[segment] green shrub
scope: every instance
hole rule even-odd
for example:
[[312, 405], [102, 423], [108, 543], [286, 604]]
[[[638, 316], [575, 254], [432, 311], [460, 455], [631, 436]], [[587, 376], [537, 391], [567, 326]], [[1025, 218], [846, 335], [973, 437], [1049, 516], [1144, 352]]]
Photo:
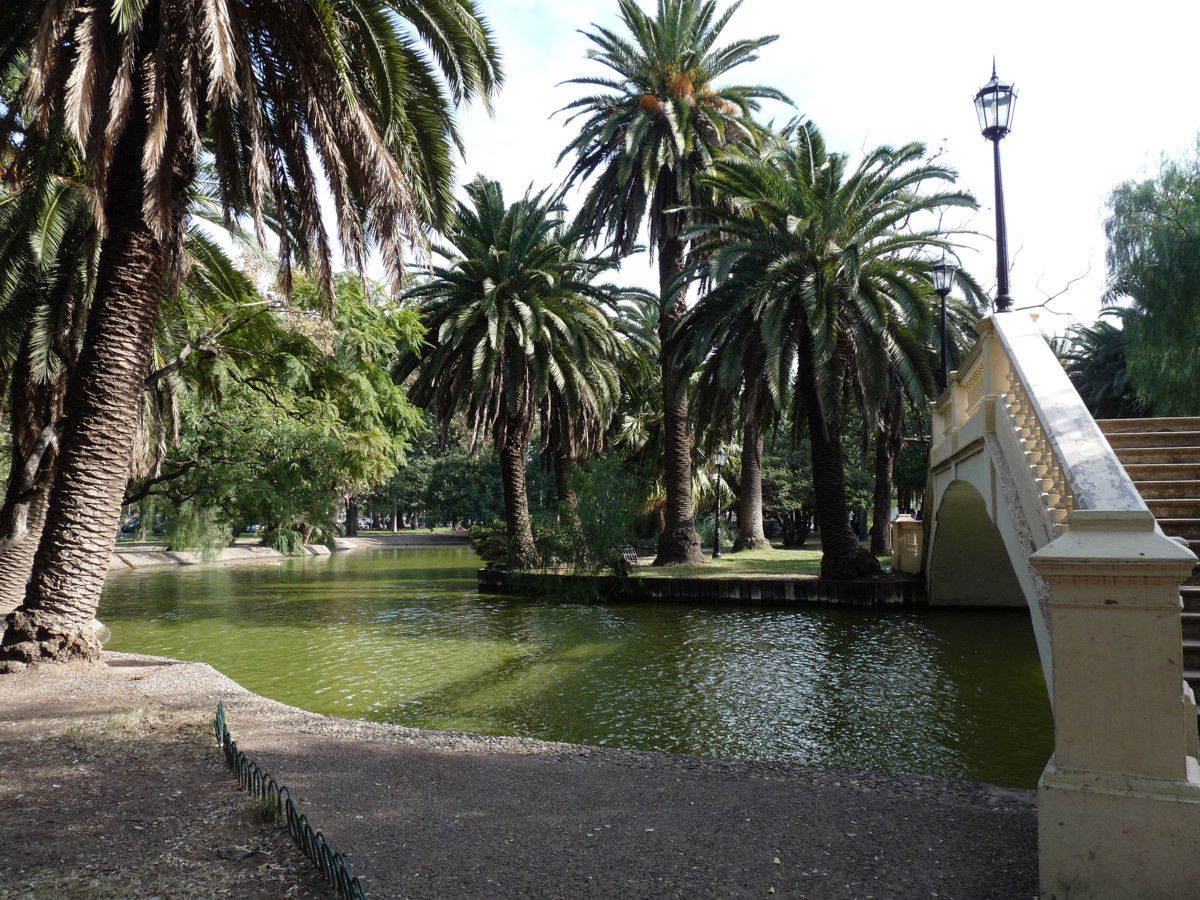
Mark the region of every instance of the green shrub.
[[231, 525], [221, 518], [219, 513], [215, 508], [197, 506], [186, 502], [171, 516], [166, 533], [168, 550], [175, 552], [197, 552], [205, 562], [215, 560], [222, 550], [232, 543]]
[[507, 565], [510, 558], [511, 545], [505, 521], [495, 518], [490, 525], [476, 525], [470, 529], [469, 540], [474, 551], [488, 567], [501, 567]]
[[589, 567], [590, 557], [587, 547], [578, 532], [570, 523], [545, 516], [538, 516], [533, 519], [532, 526], [533, 534], [538, 555], [544, 566], [564, 566], [573, 570]]
[[302, 537], [298, 531], [287, 529], [269, 529], [263, 533], [261, 544], [274, 549], [286, 556], [301, 556], [305, 554], [304, 545]]
[[[698, 523], [698, 532], [700, 537], [702, 549], [711, 549], [713, 545], [714, 533], [714, 515], [710, 513], [702, 517]], [[721, 544], [723, 553], [730, 551], [736, 538], [736, 534], [728, 522], [722, 519], [721, 524]]]
[[623, 573], [627, 568], [619, 548], [635, 541], [638, 520], [644, 507], [645, 481], [622, 467], [622, 461], [615, 456], [592, 459], [575, 471], [573, 481], [577, 496], [580, 523], [583, 534], [583, 554], [576, 554], [586, 560], [585, 568]]

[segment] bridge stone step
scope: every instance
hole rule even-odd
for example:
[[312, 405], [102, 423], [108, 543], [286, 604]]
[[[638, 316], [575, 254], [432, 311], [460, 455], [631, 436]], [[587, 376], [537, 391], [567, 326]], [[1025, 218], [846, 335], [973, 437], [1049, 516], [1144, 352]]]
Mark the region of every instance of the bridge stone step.
[[1183, 585], [1180, 592], [1183, 603], [1184, 613], [1200, 613], [1200, 585]]
[[1200, 669], [1200, 640], [1184, 638], [1183, 643], [1183, 663], [1185, 670], [1195, 670]]
[[1124, 466], [1147, 464], [1200, 464], [1200, 446], [1183, 446], [1179, 447], [1134, 447], [1114, 448], [1114, 452]]
[[[1200, 519], [1200, 498], [1194, 497], [1183, 497], [1185, 498], [1146, 499], [1147, 506], [1160, 522], [1165, 519]], [[1166, 525], [1162, 526], [1166, 532]]]
[[1200, 462], [1190, 463], [1141, 464], [1137, 463], [1126, 463], [1122, 462], [1130, 478], [1138, 485], [1146, 483], [1177, 481], [1195, 481], [1200, 485]]
[[1157, 432], [1172, 431], [1200, 431], [1200, 417], [1160, 417], [1153, 418], [1117, 419], [1097, 420], [1096, 424], [1100, 427], [1101, 431], [1107, 435], [1129, 432], [1153, 431]]
[[1200, 611], [1189, 611], [1185, 610], [1181, 615], [1182, 633], [1185, 640], [1193, 640], [1200, 641]]
[[1118, 453], [1123, 449], [1137, 447], [1163, 447], [1167, 448], [1200, 446], [1200, 431], [1191, 432], [1167, 431], [1160, 432], [1128, 432], [1111, 434], [1107, 436], [1110, 444]]
[[1145, 500], [1181, 500], [1191, 498], [1200, 498], [1200, 479], [1156, 480], [1148, 480], [1140, 481], [1134, 478], [1134, 484], [1138, 491]]
[[1189, 541], [1200, 540], [1200, 519], [1190, 518], [1178, 518], [1167, 517], [1157, 519], [1164, 534], [1170, 537], [1181, 537]]

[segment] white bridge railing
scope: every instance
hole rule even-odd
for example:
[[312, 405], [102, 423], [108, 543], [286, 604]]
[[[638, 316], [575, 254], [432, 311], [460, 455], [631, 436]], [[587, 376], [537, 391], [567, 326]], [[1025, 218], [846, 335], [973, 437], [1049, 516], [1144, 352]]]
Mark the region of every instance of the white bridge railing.
[[934, 407], [931, 464], [935, 465], [986, 433], [995, 434], [1014, 474], [1028, 470], [1030, 479], [1017, 478], [1017, 488], [1043, 526], [1039, 548], [1069, 529], [1071, 513], [1076, 509], [1137, 512], [1150, 515], [1147, 507], [1032, 318], [1020, 313], [991, 316], [981, 323], [980, 338]]
[[[1039, 859], [1043, 897], [1168, 897], [1193, 895], [1200, 880], [1200, 765], [1197, 761], [1196, 703], [1183, 679], [1179, 587], [1197, 560], [1186, 547], [1165, 536], [1030, 316], [1006, 312], [983, 320], [977, 342], [933, 408], [930, 473], [936, 503], [955, 481], [968, 481], [985, 500], [1032, 614], [1054, 709], [1055, 751], [1039, 783]], [[925, 565], [938, 558], [939, 527], [936, 508]], [[939, 572], [926, 571], [932, 586]]]

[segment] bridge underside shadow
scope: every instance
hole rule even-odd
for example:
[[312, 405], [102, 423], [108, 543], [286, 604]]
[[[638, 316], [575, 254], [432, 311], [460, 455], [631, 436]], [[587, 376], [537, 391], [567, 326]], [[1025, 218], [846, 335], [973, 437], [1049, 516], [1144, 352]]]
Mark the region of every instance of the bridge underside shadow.
[[1027, 600], [1010, 560], [1001, 533], [990, 517], [984, 497], [968, 482], [958, 480], [952, 482], [943, 493], [934, 518], [934, 532], [927, 572], [927, 591], [931, 604], [939, 606], [977, 606], [1027, 608]]

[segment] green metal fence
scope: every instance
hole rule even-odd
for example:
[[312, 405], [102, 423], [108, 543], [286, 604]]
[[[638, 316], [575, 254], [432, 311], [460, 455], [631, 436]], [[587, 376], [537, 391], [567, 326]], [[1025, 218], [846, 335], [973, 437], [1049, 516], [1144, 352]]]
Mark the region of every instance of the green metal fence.
[[359, 879], [350, 872], [345, 856], [335, 850], [322, 832], [313, 829], [306, 815], [300, 814], [288, 788], [279, 784], [270, 774], [238, 748], [227, 726], [223, 702], [218, 702], [214, 722], [214, 732], [218, 745], [223, 751], [228, 764], [242, 786], [272, 811], [277, 818], [284, 821], [296, 844], [328, 880], [334, 884], [340, 896], [354, 900], [365, 900], [366, 894]]

